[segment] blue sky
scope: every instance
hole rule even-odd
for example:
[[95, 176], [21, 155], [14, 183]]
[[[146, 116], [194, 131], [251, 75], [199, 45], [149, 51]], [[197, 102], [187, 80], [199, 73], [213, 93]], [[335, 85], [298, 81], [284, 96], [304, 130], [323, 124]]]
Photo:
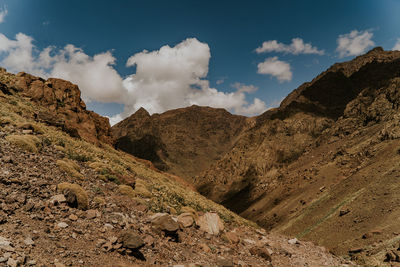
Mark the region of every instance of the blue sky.
[[[43, 76], [54, 76], [71, 80], [80, 86], [89, 108], [103, 115], [114, 116], [114, 122], [132, 113], [141, 105], [153, 112], [161, 112], [167, 109], [196, 104], [224, 107], [236, 114], [253, 115], [278, 104], [280, 100], [302, 83], [310, 80], [335, 62], [348, 60], [376, 46], [382, 46], [386, 50], [393, 49], [400, 37], [400, 0], [292, 1], [106, 1], [0, 0], [3, 13], [0, 29], [0, 64], [14, 72], [22, 70]], [[303, 46], [297, 47], [291, 46], [293, 38], [300, 38]], [[46, 59], [39, 60], [39, 55], [50, 47]], [[17, 33], [22, 33], [18, 40]], [[168, 44], [166, 49], [159, 50]]]

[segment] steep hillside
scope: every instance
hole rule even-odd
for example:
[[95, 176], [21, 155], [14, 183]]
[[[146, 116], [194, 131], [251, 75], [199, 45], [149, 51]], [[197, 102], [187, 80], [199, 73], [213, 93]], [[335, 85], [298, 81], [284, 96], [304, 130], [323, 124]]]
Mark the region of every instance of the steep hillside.
[[112, 127], [112, 131], [116, 139], [116, 147], [137, 157], [149, 160], [159, 169], [178, 175], [185, 178], [190, 181], [192, 177], [207, 169], [211, 164], [231, 149], [238, 136], [249, 126], [250, 120], [242, 116], [233, 115], [223, 109], [218, 109], [206, 107], [193, 106], [185, 108], [171, 110], [161, 114], [153, 114], [151, 117], [148, 112], [142, 108], [128, 118]]
[[[86, 112], [77, 88], [65, 81], [50, 79], [46, 82], [39, 78], [21, 91], [15, 84], [23, 77], [30, 77], [25, 74], [13, 75], [4, 71], [0, 73], [0, 180], [0, 266], [7, 266], [233, 266], [349, 266], [353, 264], [329, 254], [324, 248], [304, 242], [268, 233], [224, 208], [193, 191], [178, 177], [158, 171], [148, 162], [116, 150], [108, 144], [108, 133], [83, 129], [84, 124], [77, 118], [98, 117], [94, 113]], [[50, 111], [63, 122], [55, 124], [36, 115]], [[61, 107], [54, 106], [55, 99], [64, 102]], [[67, 126], [72, 121], [73, 128]], [[79, 135], [71, 134], [71, 129]]]
[[384, 51], [380, 48], [375, 48], [366, 54], [348, 62], [336, 64], [310, 82], [304, 84], [290, 94], [277, 109], [271, 110], [259, 116], [255, 126], [244, 133], [230, 152], [195, 179], [201, 193], [252, 220], [267, 229], [296, 236], [302, 239], [314, 241], [341, 255], [349, 255], [364, 265], [373, 266], [383, 264], [385, 260], [400, 260], [395, 252], [400, 238], [399, 174], [400, 100], [400, 52]]

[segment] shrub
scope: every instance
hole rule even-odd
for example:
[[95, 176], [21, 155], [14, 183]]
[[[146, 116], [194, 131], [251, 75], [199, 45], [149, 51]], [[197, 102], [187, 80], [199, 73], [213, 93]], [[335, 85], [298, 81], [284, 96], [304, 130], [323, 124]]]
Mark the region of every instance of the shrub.
[[6, 137], [6, 140], [12, 144], [13, 144], [25, 150], [33, 153], [38, 151], [38, 147], [41, 143], [41, 142], [37, 137], [30, 135], [10, 135]]
[[65, 160], [57, 160], [57, 166], [63, 171], [75, 178], [83, 179], [83, 175], [79, 172], [80, 168], [78, 164], [74, 162], [67, 159], [63, 159]]
[[79, 209], [86, 210], [88, 207], [88, 197], [87, 193], [80, 185], [65, 182], [57, 185], [57, 190], [65, 195], [67, 195], [69, 190], [69, 193], [75, 196], [77, 204], [77, 208]]

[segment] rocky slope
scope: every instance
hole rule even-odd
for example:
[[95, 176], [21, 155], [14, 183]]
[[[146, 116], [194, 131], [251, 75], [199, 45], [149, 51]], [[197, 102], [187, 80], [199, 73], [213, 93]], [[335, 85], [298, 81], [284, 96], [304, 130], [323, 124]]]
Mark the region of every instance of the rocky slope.
[[[0, 75], [1, 84], [0, 89], [0, 266], [7, 266], [231, 266], [352, 266], [353, 264], [330, 254], [323, 247], [317, 247], [310, 243], [287, 238], [276, 234], [270, 234], [193, 191], [177, 177], [157, 170], [149, 162], [135, 158], [108, 145], [107, 133], [84, 132], [82, 138], [72, 138], [67, 124], [70, 117], [74, 123], [79, 134], [82, 124], [73, 118], [92, 114], [84, 111], [84, 103], [79, 99], [68, 102], [71, 84], [58, 80], [50, 80], [52, 86], [45, 85], [48, 97], [63, 91], [67, 96], [60, 98], [68, 103], [61, 108], [53, 107], [54, 99], [43, 100], [41, 80], [38, 87], [29, 84], [29, 92], [13, 86], [23, 74], [16, 76], [3, 71]], [[66, 119], [62, 125], [42, 121], [37, 115], [52, 108], [57, 117]], [[64, 84], [65, 90], [60, 90], [59, 82]], [[80, 103], [76, 110], [73, 103]], [[34, 87], [40, 92], [33, 92]], [[36, 93], [42, 97], [35, 98]]]
[[242, 134], [232, 150], [195, 179], [201, 193], [252, 220], [267, 229], [296, 236], [302, 239], [316, 242], [327, 247], [337, 254], [350, 256], [363, 265], [372, 266], [384, 265], [384, 261], [400, 261], [397, 250], [400, 238], [399, 177], [400, 89], [400, 52], [384, 51], [380, 48], [375, 49], [348, 62], [336, 64], [310, 82], [304, 84], [294, 91], [284, 100], [279, 108], [271, 110], [257, 117], [256, 125]]
[[57, 126], [61, 128], [72, 136], [81, 138], [87, 141], [97, 144], [101, 142], [112, 144], [113, 142], [110, 125], [108, 119], [99, 115], [94, 112], [86, 110], [86, 104], [80, 99], [81, 93], [77, 85], [67, 81], [59, 79], [51, 78], [47, 80], [22, 72], [15, 75], [8, 74], [4, 69], [1, 70], [1, 87], [4, 87], [5, 93], [7, 93], [7, 86], [20, 92], [24, 96], [29, 97], [33, 102], [47, 108], [35, 114], [36, 120], [44, 122], [50, 125]]
[[233, 115], [223, 109], [217, 109], [206, 107], [192, 106], [185, 108], [171, 110], [161, 114], [153, 114], [151, 117], [148, 112], [142, 108], [128, 118], [112, 127], [112, 132], [116, 139], [116, 147], [133, 155], [145, 159], [150, 160], [158, 169], [166, 171], [185, 178], [190, 181], [192, 177], [207, 169], [211, 164], [231, 149], [238, 136], [251, 124], [250, 120], [242, 116]]

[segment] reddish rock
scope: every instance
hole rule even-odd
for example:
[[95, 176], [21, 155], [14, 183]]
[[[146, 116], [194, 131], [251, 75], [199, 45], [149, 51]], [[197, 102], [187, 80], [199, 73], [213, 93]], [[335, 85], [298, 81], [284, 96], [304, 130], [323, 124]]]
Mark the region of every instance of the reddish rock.
[[46, 81], [44, 79], [24, 73], [20, 73], [15, 77], [14, 86], [18, 91], [22, 91], [24, 95], [46, 108], [46, 112], [41, 112], [35, 115], [37, 120], [56, 126], [62, 127], [62, 129], [74, 137], [78, 137], [92, 143], [98, 144], [101, 142], [112, 144], [113, 142], [110, 125], [108, 119], [97, 114], [91, 111], [86, 111], [86, 106], [81, 97], [81, 93], [78, 86], [62, 79], [50, 78]]

